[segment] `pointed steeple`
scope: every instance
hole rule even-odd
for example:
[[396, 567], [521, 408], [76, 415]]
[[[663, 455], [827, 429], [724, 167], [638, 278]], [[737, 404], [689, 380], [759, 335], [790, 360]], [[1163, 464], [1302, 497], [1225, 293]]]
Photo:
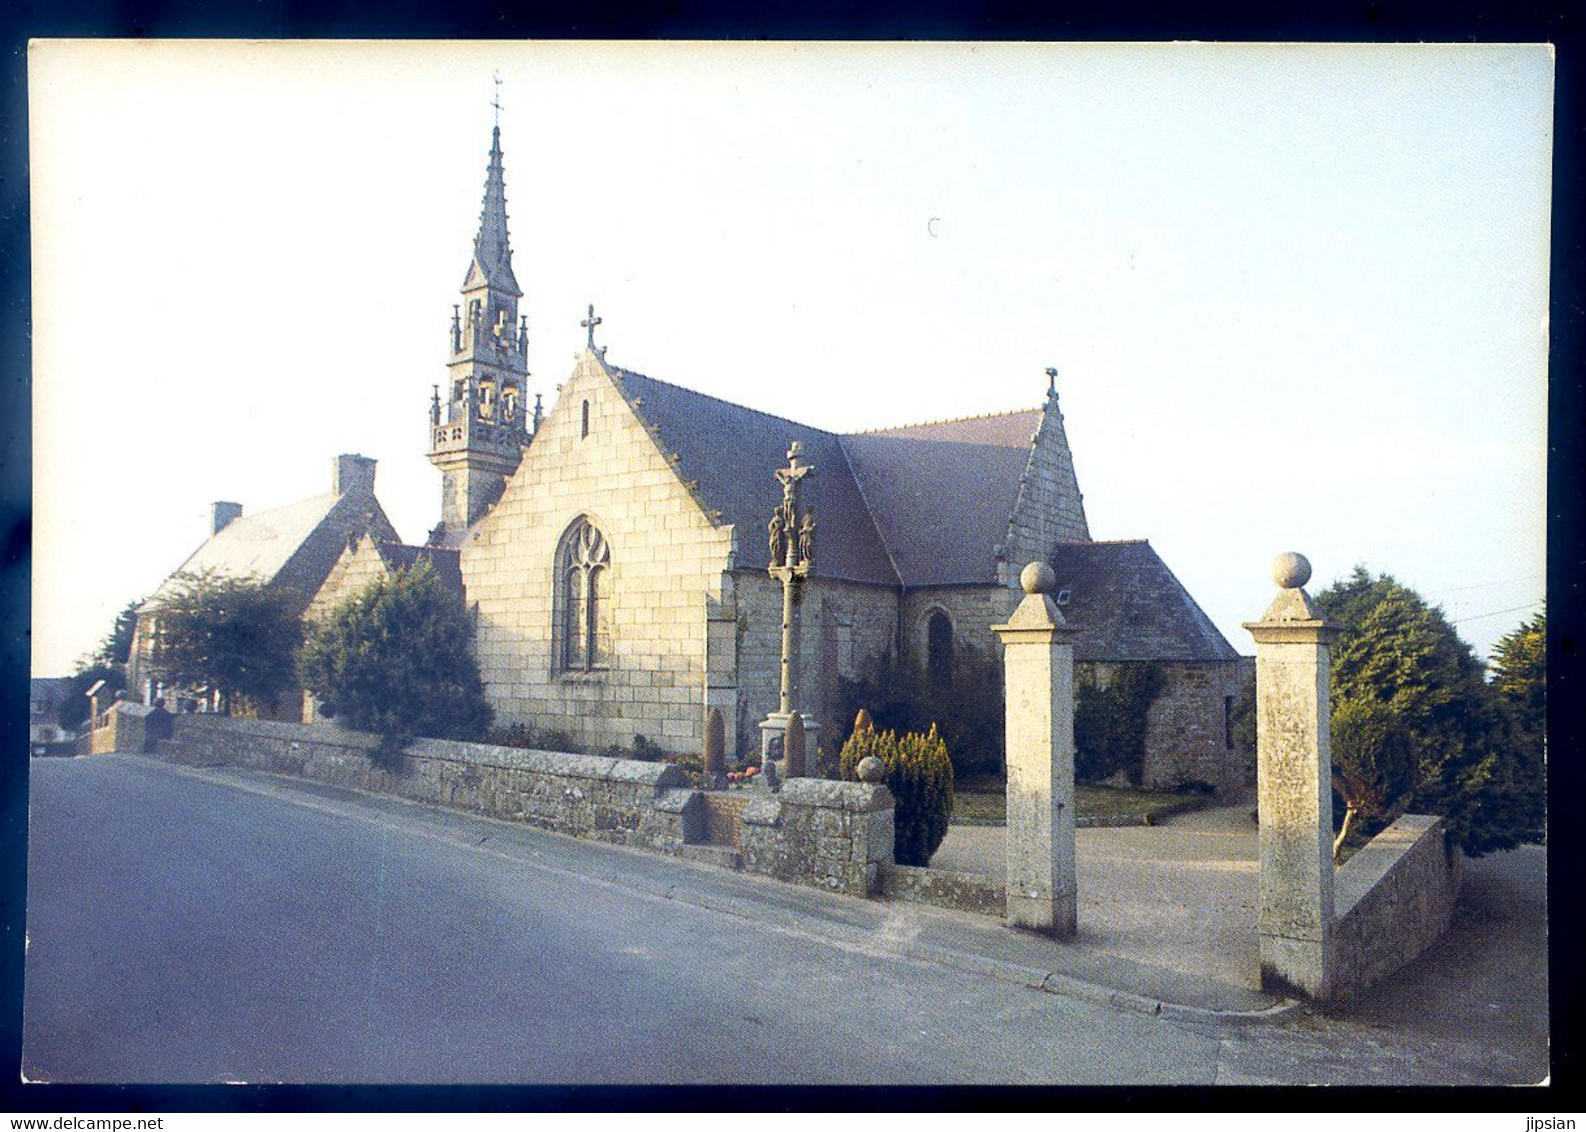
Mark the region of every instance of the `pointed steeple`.
[[478, 234], [475, 241], [473, 256], [462, 290], [466, 292], [482, 286], [488, 286], [521, 298], [522, 293], [513, 273], [507, 223], [505, 189], [499, 126], [494, 126]]
[[522, 292], [512, 271], [499, 124], [493, 131], [480, 225], [462, 294], [462, 303], [454, 306], [448, 333], [448, 379], [444, 398], [437, 391], [429, 406], [430, 460], [442, 473], [442, 524], [431, 539], [450, 540], [474, 522], [500, 497], [506, 479], [517, 467], [530, 438], [527, 419], [528, 319], [518, 310]]

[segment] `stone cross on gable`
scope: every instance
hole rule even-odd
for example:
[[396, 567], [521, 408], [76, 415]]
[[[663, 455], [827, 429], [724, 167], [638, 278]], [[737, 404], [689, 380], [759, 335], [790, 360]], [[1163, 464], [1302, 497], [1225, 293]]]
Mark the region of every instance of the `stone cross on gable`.
[[587, 329], [587, 348], [593, 352], [595, 348], [593, 337], [595, 328], [603, 323], [603, 319], [595, 315], [595, 309], [592, 303], [588, 305], [588, 317], [580, 322], [580, 326]]
[[1057, 397], [1056, 382], [1059, 372], [1056, 367], [1047, 367], [1045, 372], [1049, 379], [1048, 397]]

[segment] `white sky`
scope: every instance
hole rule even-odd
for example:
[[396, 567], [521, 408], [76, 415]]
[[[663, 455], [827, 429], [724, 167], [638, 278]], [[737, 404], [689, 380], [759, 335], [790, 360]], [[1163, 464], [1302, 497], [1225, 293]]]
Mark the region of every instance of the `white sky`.
[[552, 399], [585, 335], [577, 323], [593, 300], [614, 364], [841, 432], [1039, 405], [1053, 364], [1094, 538], [1147, 537], [1238, 649], [1272, 593], [1267, 564], [1280, 549], [1300, 549], [1315, 563], [1314, 591], [1360, 562], [1394, 574], [1442, 606], [1483, 652], [1543, 599], [1546, 365], [1553, 58], [1546, 47], [264, 43], [36, 41], [29, 54], [34, 266], [34, 674], [63, 674], [105, 634], [120, 607], [151, 590], [205, 538], [210, 500], [240, 500], [250, 513], [328, 490], [332, 456], [355, 451], [379, 458], [378, 494], [405, 539], [420, 542], [439, 514], [439, 475], [424, 458], [430, 385], [443, 380], [449, 320], [476, 232], [491, 120], [492, 71], [502, 75], [502, 128], [515, 263], [530, 321], [531, 389]]

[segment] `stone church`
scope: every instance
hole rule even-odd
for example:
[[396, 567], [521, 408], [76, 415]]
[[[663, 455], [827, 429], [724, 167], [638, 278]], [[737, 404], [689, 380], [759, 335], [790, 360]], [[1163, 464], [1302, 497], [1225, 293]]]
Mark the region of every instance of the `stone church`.
[[[344, 510], [359, 519], [334, 527], [335, 561], [316, 550], [302, 608], [312, 621], [375, 576], [429, 561], [474, 617], [480, 670], [499, 721], [567, 731], [589, 750], [646, 737], [674, 752], [698, 752], [708, 709], [722, 711], [730, 750], [747, 759], [760, 749], [760, 723], [779, 706], [783, 586], [768, 574], [773, 547], [766, 526], [784, 497], [774, 473], [794, 460], [812, 469], [802, 483], [803, 502], [815, 518], [814, 569], [798, 586], [793, 703], [825, 730], [840, 734], [839, 679], [857, 679], [888, 654], [938, 670], [966, 646], [996, 654], [991, 625], [1006, 619], [1020, 597], [1017, 576], [1025, 563], [1045, 559], [1057, 571], [1059, 604], [1075, 629], [1076, 661], [1102, 676], [1117, 663], [1154, 662], [1167, 678], [1151, 714], [1145, 782], [1235, 785], [1244, 780], [1253, 756], [1236, 748], [1230, 717], [1247, 666], [1145, 541], [1092, 542], [1053, 379], [1041, 405], [1013, 412], [840, 435], [715, 398], [615, 365], [595, 339], [601, 321], [590, 308], [585, 347], [548, 412], [528, 392], [529, 326], [508, 237], [500, 127], [492, 134], [479, 230], [450, 325], [446, 379], [428, 405], [429, 457], [441, 474], [440, 520], [422, 547], [401, 546], [372, 496], [373, 466], [368, 462], [368, 494]], [[229, 554], [222, 529], [194, 557], [222, 567]], [[290, 540], [331, 537], [299, 526], [271, 551], [273, 559], [291, 559]]]

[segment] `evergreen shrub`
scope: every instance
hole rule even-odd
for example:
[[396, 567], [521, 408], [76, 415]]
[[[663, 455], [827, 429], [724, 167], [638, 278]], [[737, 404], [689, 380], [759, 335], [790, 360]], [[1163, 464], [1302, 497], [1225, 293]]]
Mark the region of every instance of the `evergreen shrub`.
[[1001, 656], [959, 641], [955, 645], [951, 670], [945, 678], [935, 679], [921, 666], [900, 661], [888, 652], [869, 665], [859, 679], [839, 678], [839, 701], [844, 717], [853, 718], [856, 711], [869, 708], [877, 726], [902, 733], [908, 731], [926, 732], [935, 724], [950, 750], [956, 773], [961, 776], [992, 775], [1002, 772], [1005, 752], [1004, 681]]
[[954, 772], [948, 749], [934, 724], [926, 733], [911, 732], [900, 735], [893, 731], [877, 731], [863, 714], [838, 756], [842, 779], [858, 781], [857, 766], [866, 756], [875, 755], [887, 768], [887, 784], [895, 800], [895, 860], [900, 864], [925, 867], [945, 837], [952, 813]]

